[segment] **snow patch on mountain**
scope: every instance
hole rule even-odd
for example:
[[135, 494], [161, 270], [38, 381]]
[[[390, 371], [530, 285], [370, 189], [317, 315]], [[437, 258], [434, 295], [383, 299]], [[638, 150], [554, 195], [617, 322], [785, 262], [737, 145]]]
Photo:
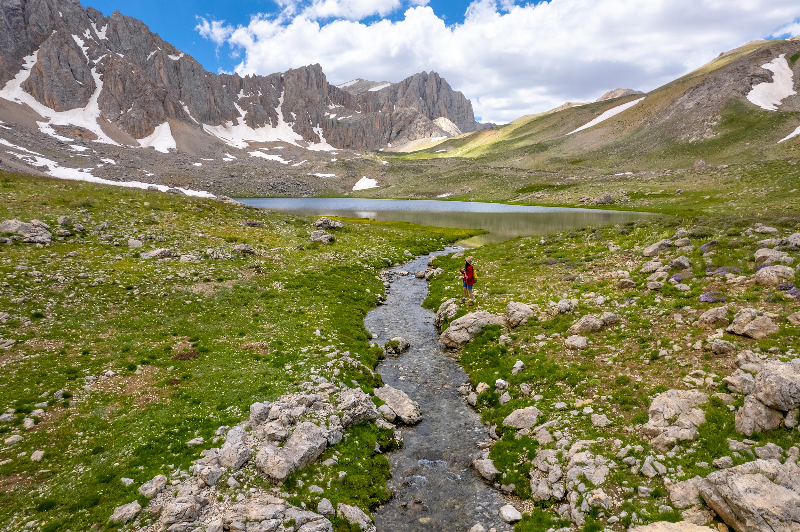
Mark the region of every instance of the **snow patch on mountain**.
[[370, 189], [374, 188], [378, 188], [377, 180], [364, 176], [353, 186], [352, 190], [355, 191]]
[[773, 81], [761, 83], [753, 87], [746, 97], [750, 102], [766, 110], [776, 111], [782, 100], [797, 93], [793, 89], [793, 72], [785, 58], [785, 54], [783, 54], [761, 67], [773, 73]]
[[[58, 112], [40, 103], [31, 95], [24, 91], [21, 85], [29, 78], [32, 69], [38, 60], [38, 49], [32, 54], [25, 57], [23, 67], [13, 79], [9, 80], [0, 92], [0, 98], [19, 103], [26, 104], [41, 116], [49, 119], [49, 125], [72, 125], [89, 130], [98, 137], [96, 142], [119, 145], [104, 133], [98, 122], [100, 115], [98, 99], [103, 87], [103, 83], [95, 66], [90, 70], [94, 79], [96, 88], [86, 107], [73, 109], [66, 111]], [[104, 57], [100, 57], [95, 63], [99, 63]]]
[[370, 92], [374, 92], [379, 91], [391, 85], [391, 83], [387, 83], [385, 84], [376, 86], [369, 89], [367, 90]]
[[642, 101], [645, 98], [640, 98], [613, 108], [606, 111], [588, 123], [567, 134], [571, 135], [582, 130], [589, 128], [617, 115], [632, 107]]
[[276, 161], [282, 164], [288, 164], [292, 161], [284, 160], [281, 156], [277, 155], [266, 154], [262, 152], [256, 151], [252, 151], [254, 152], [249, 152], [249, 155], [265, 159], [270, 160]]
[[157, 126], [156, 126], [153, 133], [148, 136], [138, 140], [141, 147], [152, 147], [157, 151], [164, 153], [169, 153], [169, 149], [178, 149], [174, 138], [172, 135], [169, 122], [165, 122]]
[[800, 127], [799, 127], [794, 130], [794, 131], [784, 138], [777, 143], [781, 143], [785, 141], [795, 137], [800, 136]]

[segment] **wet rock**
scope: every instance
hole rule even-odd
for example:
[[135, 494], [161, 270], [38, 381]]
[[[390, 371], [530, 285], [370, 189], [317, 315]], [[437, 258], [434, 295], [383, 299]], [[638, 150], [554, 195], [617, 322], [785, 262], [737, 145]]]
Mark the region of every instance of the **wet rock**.
[[538, 419], [541, 414], [540, 410], [533, 406], [515, 410], [503, 420], [503, 426], [519, 429], [524, 429], [534, 427], [537, 423]]
[[757, 460], [742, 465], [712, 473], [706, 477], [707, 484], [701, 486], [700, 493], [705, 501], [719, 516], [728, 525], [737, 531], [747, 532], [766, 531], [790, 531], [800, 529], [800, 470], [797, 465], [789, 462], [782, 464], [776, 461]]
[[409, 342], [402, 337], [393, 337], [390, 341], [386, 343], [385, 348], [386, 353], [392, 355], [396, 355], [408, 350], [410, 346]]
[[500, 508], [499, 512], [501, 519], [508, 523], [516, 523], [522, 519], [522, 514], [513, 506], [508, 504]]
[[49, 245], [52, 241], [52, 234], [49, 230], [49, 226], [38, 220], [33, 220], [29, 223], [22, 222], [18, 220], [13, 219], [0, 222], [0, 233], [10, 233], [22, 236], [22, 241], [26, 243]]
[[444, 345], [450, 348], [461, 348], [469, 342], [487, 326], [492, 325], [504, 325], [505, 317], [494, 315], [486, 311], [471, 313], [454, 320], [450, 325], [440, 336], [439, 341]]
[[500, 471], [495, 466], [491, 459], [477, 459], [472, 462], [473, 467], [479, 475], [489, 482], [493, 482]]
[[773, 430], [779, 426], [784, 417], [782, 413], [763, 404], [751, 394], [745, 398], [743, 406], [736, 412], [735, 419], [735, 427], [738, 432], [743, 434], [749, 436], [757, 432]]
[[564, 342], [565, 347], [569, 349], [580, 350], [586, 349], [588, 346], [588, 340], [586, 337], [578, 335], [572, 335], [567, 338]]
[[788, 266], [778, 265], [764, 267], [756, 273], [754, 277], [757, 284], [767, 286], [775, 286], [781, 283], [794, 280], [795, 271]]
[[141, 495], [148, 498], [152, 498], [163, 490], [167, 484], [167, 477], [164, 475], [156, 475], [154, 478], [141, 485], [138, 490]]
[[651, 257], [657, 255], [666, 251], [673, 246], [673, 241], [665, 239], [653, 244], [649, 246], [643, 250], [643, 255], [646, 257]]
[[161, 248], [141, 253], [140, 257], [143, 259], [160, 259], [172, 257], [172, 250], [168, 248]]
[[530, 317], [533, 316], [533, 310], [530, 306], [523, 303], [515, 302], [509, 302], [506, 308], [505, 317], [507, 322], [510, 327], [514, 328], [527, 322]]
[[375, 396], [382, 400], [400, 419], [404, 424], [412, 425], [421, 421], [422, 417], [420, 407], [415, 401], [411, 400], [407, 394], [401, 390], [389, 386], [385, 386], [374, 390]]
[[343, 223], [340, 221], [334, 221], [327, 217], [321, 217], [312, 223], [313, 226], [322, 229], [340, 228], [343, 227]]
[[109, 519], [110, 522], [119, 523], [126, 523], [134, 518], [138, 515], [142, 508], [138, 501], [135, 501], [115, 508], [113, 513]]
[[730, 323], [728, 317], [728, 306], [723, 306], [711, 309], [703, 313], [698, 319], [698, 325], [707, 328], [727, 327]]

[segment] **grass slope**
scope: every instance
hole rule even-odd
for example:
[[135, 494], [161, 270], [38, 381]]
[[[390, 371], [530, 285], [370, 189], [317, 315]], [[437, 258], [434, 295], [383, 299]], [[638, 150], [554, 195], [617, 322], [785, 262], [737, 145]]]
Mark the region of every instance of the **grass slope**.
[[[404, 250], [421, 255], [473, 234], [467, 231], [347, 219], [330, 247], [309, 242], [310, 219], [188, 197], [3, 173], [0, 177], [0, 218], [40, 219], [55, 229], [60, 215], [87, 228], [46, 247], [20, 243], [0, 244], [0, 312], [7, 311], [11, 318], [0, 325], [0, 338], [16, 340], [16, 345], [0, 354], [0, 409], [14, 413], [12, 422], [0, 423], [0, 529], [17, 530], [31, 520], [46, 531], [104, 529], [113, 508], [137, 498], [137, 486], [161, 472], [178, 482], [203, 449], [211, 447], [217, 427], [238, 423], [249, 414], [249, 404], [298, 390], [298, 384], [325, 367], [324, 348], [347, 351], [371, 368], [377, 363], [381, 350], [372, 349], [362, 319], [384, 291], [378, 272], [388, 262], [405, 260]], [[340, 452], [364, 456], [384, 466], [359, 471], [338, 491], [340, 500], [369, 508], [385, 497], [388, 462], [375, 454], [375, 428], [359, 427]], [[140, 258], [141, 251], [170, 247], [175, 253], [200, 257], [197, 263]], [[338, 378], [369, 390], [380, 382], [353, 368]], [[256, 255], [233, 254], [235, 244], [251, 244]], [[34, 427], [27, 431], [21, 424], [38, 409]], [[143, 248], [128, 248], [129, 237], [144, 240]], [[31, 462], [30, 455], [37, 450], [45, 451], [42, 462]], [[205, 444], [189, 448], [185, 442], [203, 436]], [[1, 443], [16, 433], [23, 437], [18, 444]], [[211, 260], [207, 249], [223, 258]], [[135, 480], [127, 488], [121, 477]]]

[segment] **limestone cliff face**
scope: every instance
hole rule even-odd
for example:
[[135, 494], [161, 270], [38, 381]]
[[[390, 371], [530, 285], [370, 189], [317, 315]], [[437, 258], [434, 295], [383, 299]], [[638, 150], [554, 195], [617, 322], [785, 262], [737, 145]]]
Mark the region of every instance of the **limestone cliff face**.
[[92, 8], [84, 9], [77, 0], [0, 0], [0, 87], [16, 77], [34, 54], [35, 61], [21, 88], [46, 107], [59, 112], [96, 105], [102, 119], [138, 140], [153, 133], [156, 127], [168, 121], [178, 121], [205, 134], [213, 126], [233, 128], [245, 124], [251, 130], [275, 128], [294, 138], [293, 142], [324, 143], [340, 148], [366, 150], [425, 137], [450, 135], [432, 121], [444, 116], [464, 132], [476, 129], [471, 103], [436, 73], [420, 73], [376, 91], [367, 90], [358, 94], [330, 85], [318, 64], [266, 76], [217, 75], [205, 71], [199, 63], [163, 40], [140, 21], [117, 12], [107, 16]]

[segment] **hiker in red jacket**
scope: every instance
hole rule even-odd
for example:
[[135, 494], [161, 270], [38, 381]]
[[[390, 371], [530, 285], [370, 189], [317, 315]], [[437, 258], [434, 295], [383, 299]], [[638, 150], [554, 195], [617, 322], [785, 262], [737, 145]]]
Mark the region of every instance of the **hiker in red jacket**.
[[462, 300], [463, 305], [467, 297], [469, 297], [469, 301], [468, 305], [472, 306], [475, 302], [473, 294], [473, 286], [475, 279], [474, 269], [472, 265], [473, 259], [472, 255], [466, 258], [465, 268], [458, 271], [462, 274], [463, 287]]

